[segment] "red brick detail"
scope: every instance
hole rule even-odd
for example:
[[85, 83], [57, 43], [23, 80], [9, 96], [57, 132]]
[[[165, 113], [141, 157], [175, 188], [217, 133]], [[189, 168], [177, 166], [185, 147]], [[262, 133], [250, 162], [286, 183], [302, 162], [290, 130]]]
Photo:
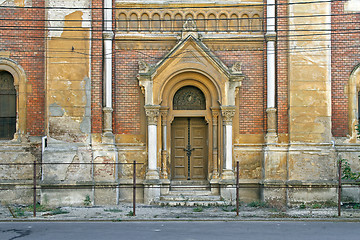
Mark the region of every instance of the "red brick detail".
[[30, 91], [27, 96], [27, 133], [31, 136], [41, 136], [45, 134], [45, 94], [44, 90], [45, 62], [45, 22], [44, 0], [33, 0], [31, 4], [33, 8], [17, 8], [5, 7], [1, 8], [0, 33], [0, 51], [10, 51], [9, 58], [15, 61], [24, 69], [29, 87]]
[[103, 69], [103, 50], [102, 33], [103, 11], [102, 13], [103, 1], [101, 0], [93, 0], [92, 3], [92, 29], [91, 58], [91, 112], [92, 118], [91, 122], [92, 128], [92, 133], [101, 133], [103, 125], [102, 120], [103, 110], [103, 83], [102, 79]]
[[288, 107], [289, 109], [288, 100], [288, 36], [288, 20], [287, 16], [288, 10], [288, 0], [278, 0], [277, 13], [277, 45], [276, 64], [277, 70], [276, 74], [277, 84], [277, 100], [278, 122], [278, 133], [288, 133]]
[[113, 117], [114, 133], [119, 134], [140, 134], [140, 114], [143, 110], [141, 104], [141, 98], [145, 98], [141, 92], [137, 78], [138, 70], [139, 72], [138, 63], [141, 59], [150, 64], [155, 64], [169, 52], [166, 50], [117, 50], [115, 54], [116, 62], [115, 76], [116, 76], [114, 83], [114, 113]]
[[360, 33], [354, 29], [359, 29], [360, 15], [344, 11], [344, 2], [338, 1], [334, 1], [332, 4], [332, 19], [331, 54], [332, 55], [331, 66], [332, 90], [332, 134], [336, 137], [344, 137], [349, 133], [348, 118], [349, 114], [348, 105], [348, 94], [346, 90], [348, 85], [351, 72], [360, 61], [359, 50], [359, 45]]
[[266, 132], [265, 117], [265, 110], [266, 104], [264, 96], [265, 96], [266, 88], [264, 76], [264, 50], [239, 50], [235, 51], [227, 50], [225, 51], [215, 51], [215, 54], [230, 68], [234, 63], [238, 61], [242, 63], [242, 71], [246, 76], [242, 83], [239, 93], [239, 134], [260, 134]]

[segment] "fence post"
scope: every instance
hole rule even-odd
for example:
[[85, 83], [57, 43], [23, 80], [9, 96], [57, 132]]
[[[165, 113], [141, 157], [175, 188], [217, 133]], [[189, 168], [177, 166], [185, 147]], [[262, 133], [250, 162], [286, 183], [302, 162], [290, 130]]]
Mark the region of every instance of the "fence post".
[[339, 160], [338, 169], [338, 215], [340, 218], [341, 214], [341, 187], [342, 181], [341, 183], [342, 169], [341, 171], [342, 166], [342, 162], [343, 161]]
[[236, 170], [237, 168], [236, 172], [237, 176], [236, 174], [236, 215], [239, 216], [239, 161], [237, 161]]
[[33, 163], [33, 216], [36, 217], [36, 201], [37, 203], [36, 196], [36, 159]]
[[133, 163], [133, 216], [135, 216], [136, 202], [136, 159]]

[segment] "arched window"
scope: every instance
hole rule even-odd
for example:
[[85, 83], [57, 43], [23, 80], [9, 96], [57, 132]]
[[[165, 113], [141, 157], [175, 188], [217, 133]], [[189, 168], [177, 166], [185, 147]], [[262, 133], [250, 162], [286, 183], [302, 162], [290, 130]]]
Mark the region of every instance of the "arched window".
[[175, 93], [173, 101], [173, 109], [176, 110], [205, 110], [206, 108], [206, 104], [205, 97], [202, 91], [199, 89], [195, 87], [191, 86], [186, 86], [181, 88]]
[[0, 139], [13, 139], [14, 135], [16, 131], [16, 92], [14, 84], [14, 78], [9, 72], [5, 71], [1, 71], [0, 74]]

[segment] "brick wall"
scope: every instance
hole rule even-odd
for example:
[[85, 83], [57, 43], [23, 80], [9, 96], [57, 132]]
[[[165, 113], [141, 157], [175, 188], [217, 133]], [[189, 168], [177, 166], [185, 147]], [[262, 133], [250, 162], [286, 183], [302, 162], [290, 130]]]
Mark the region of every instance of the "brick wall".
[[92, 84], [91, 89], [91, 110], [92, 118], [91, 122], [92, 126], [92, 133], [101, 133], [103, 125], [102, 121], [103, 95], [102, 96], [103, 90], [102, 72], [103, 70], [103, 51], [102, 32], [103, 10], [101, 9], [103, 6], [103, 0], [92, 0], [92, 32], [91, 55], [91, 80]]
[[287, 0], [278, 0], [277, 13], [277, 53], [276, 57], [277, 75], [277, 99], [278, 121], [278, 133], [288, 133], [288, 40], [287, 36], [288, 32], [288, 20], [287, 16], [288, 10]]
[[246, 77], [243, 81], [239, 93], [239, 134], [262, 134], [265, 130], [265, 111], [266, 105], [264, 96], [266, 91], [264, 77], [264, 58], [263, 60], [264, 50], [239, 50], [237, 51], [215, 51], [215, 54], [230, 68], [235, 62], [240, 61], [242, 64], [242, 70]]
[[45, 37], [45, 23], [44, 0], [33, 0], [31, 4], [32, 8], [24, 8], [20, 7], [14, 8], [9, 7], [1, 8], [0, 33], [0, 51], [5, 51], [10, 52], [10, 58], [18, 63], [24, 70], [26, 74], [28, 84], [31, 90], [27, 97], [27, 131], [30, 136], [39, 136], [44, 135], [44, 102], [45, 96], [44, 91], [45, 53]]
[[113, 121], [114, 129], [114, 133], [121, 134], [140, 134], [140, 111], [142, 111], [141, 100], [144, 96], [141, 92], [138, 81], [136, 77], [138, 73], [138, 63], [141, 59], [152, 65], [156, 63], [169, 52], [165, 50], [117, 50], [115, 54], [116, 61], [115, 66], [116, 66], [115, 75], [116, 77], [114, 85], [114, 123]]
[[344, 2], [334, 1], [332, 4], [332, 48], [331, 52], [332, 56], [332, 70], [331, 74], [332, 78], [332, 132], [334, 137], [343, 137], [349, 134], [348, 117], [348, 95], [345, 89], [348, 83], [351, 72], [360, 61], [359, 46], [360, 32], [355, 29], [359, 29], [360, 15], [353, 12], [344, 12]]

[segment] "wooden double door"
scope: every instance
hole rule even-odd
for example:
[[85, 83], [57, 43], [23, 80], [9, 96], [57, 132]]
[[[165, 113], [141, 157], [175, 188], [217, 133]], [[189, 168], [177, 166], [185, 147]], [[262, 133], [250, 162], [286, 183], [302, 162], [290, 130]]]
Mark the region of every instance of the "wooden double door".
[[203, 117], [193, 117], [189, 118], [183, 117], [175, 118], [172, 124], [171, 130], [171, 138], [172, 152], [171, 160], [172, 180], [203, 180], [207, 178], [207, 166], [208, 140], [207, 136], [208, 130], [207, 124]]

